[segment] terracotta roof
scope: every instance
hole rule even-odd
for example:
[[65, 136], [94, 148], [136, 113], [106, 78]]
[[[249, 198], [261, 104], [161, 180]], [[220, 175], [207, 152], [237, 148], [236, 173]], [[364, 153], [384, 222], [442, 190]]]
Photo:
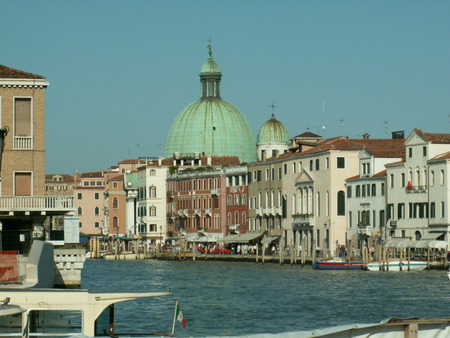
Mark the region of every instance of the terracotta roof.
[[334, 150], [361, 150], [366, 149], [368, 150], [377, 157], [404, 157], [405, 148], [403, 139], [351, 139], [340, 137], [325, 140], [321, 142], [314, 148], [309, 149], [299, 154], [312, 154]]
[[432, 143], [441, 144], [450, 144], [450, 134], [438, 133], [424, 133], [421, 129], [417, 128], [413, 129], [420, 134], [421, 134], [423, 138]]
[[301, 134], [293, 137], [294, 138], [321, 138], [321, 136], [313, 133], [311, 132], [305, 132]]
[[145, 164], [146, 162], [145, 160], [141, 159], [126, 159], [118, 163], [121, 164]]
[[81, 174], [81, 178], [103, 178], [105, 173], [104, 171], [96, 171], [98, 172], [93, 172], [83, 173]]
[[430, 161], [435, 161], [446, 160], [450, 160], [450, 151], [442, 154], [440, 154], [429, 160]]
[[362, 178], [367, 179], [372, 179], [382, 177], [386, 177], [387, 173], [386, 169], [381, 171], [375, 174], [370, 177], [361, 177], [360, 175], [356, 175], [346, 179], [346, 181], [348, 181], [357, 180]]
[[17, 79], [45, 79], [45, 77], [43, 76], [30, 73], [19, 70], [1, 65], [0, 66], [0, 78]]

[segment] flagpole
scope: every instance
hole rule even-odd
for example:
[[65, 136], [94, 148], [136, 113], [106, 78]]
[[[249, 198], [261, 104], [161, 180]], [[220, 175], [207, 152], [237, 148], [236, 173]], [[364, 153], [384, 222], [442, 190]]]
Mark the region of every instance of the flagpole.
[[172, 336], [174, 336], [175, 327], [176, 317], [177, 310], [178, 306], [178, 300], [176, 300], [175, 308], [174, 313], [173, 323], [172, 330]]

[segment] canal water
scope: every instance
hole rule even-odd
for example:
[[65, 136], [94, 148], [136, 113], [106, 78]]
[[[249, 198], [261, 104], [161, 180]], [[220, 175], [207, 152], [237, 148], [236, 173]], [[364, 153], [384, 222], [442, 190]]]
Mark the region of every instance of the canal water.
[[82, 287], [99, 290], [152, 291], [172, 291], [174, 296], [120, 303], [116, 305], [115, 313], [120, 325], [116, 326], [116, 332], [150, 332], [171, 333], [175, 301], [178, 300], [187, 324], [186, 330], [177, 321], [175, 335], [181, 337], [193, 337], [305, 331], [347, 324], [377, 323], [388, 318], [437, 318], [450, 317], [450, 283], [445, 270], [399, 272], [339, 271], [313, 270], [310, 265], [302, 267], [298, 265], [259, 264], [246, 262], [163, 261], [151, 260], [128, 261], [86, 260], [82, 275]]

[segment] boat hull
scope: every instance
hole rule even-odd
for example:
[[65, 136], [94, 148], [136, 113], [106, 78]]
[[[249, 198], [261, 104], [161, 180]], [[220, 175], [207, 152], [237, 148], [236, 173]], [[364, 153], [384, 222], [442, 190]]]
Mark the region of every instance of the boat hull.
[[367, 264], [367, 270], [372, 271], [400, 271], [423, 270], [427, 268], [427, 262], [423, 261], [410, 261], [408, 269], [408, 261], [402, 261], [402, 263], [399, 261], [391, 261], [386, 264], [378, 262], [372, 262]]
[[341, 260], [343, 261], [319, 261], [315, 260], [313, 264], [313, 268], [319, 269], [336, 270], [343, 270], [358, 269], [362, 269], [363, 267], [363, 262], [361, 261], [350, 261], [350, 263], [347, 261]]

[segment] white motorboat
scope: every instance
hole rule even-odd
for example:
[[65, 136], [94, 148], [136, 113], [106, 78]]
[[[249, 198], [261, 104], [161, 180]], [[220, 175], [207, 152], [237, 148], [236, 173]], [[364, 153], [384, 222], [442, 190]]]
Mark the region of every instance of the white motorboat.
[[[109, 336], [120, 334], [114, 331], [114, 303], [140, 298], [168, 296], [173, 294], [169, 292], [109, 292], [69, 289], [29, 289], [1, 288], [0, 293], [0, 336], [17, 336], [22, 337], [43, 336], [71, 336], [94, 337], [98, 335]], [[102, 317], [109, 316], [108, 320], [96, 321], [102, 313], [106, 313]], [[173, 332], [164, 335], [172, 336]]]
[[404, 260], [400, 261], [398, 258], [393, 260], [389, 260], [386, 264], [385, 262], [374, 261], [367, 264], [367, 270], [372, 271], [404, 271], [419, 270], [423, 270], [427, 268], [427, 261], [408, 260]]

